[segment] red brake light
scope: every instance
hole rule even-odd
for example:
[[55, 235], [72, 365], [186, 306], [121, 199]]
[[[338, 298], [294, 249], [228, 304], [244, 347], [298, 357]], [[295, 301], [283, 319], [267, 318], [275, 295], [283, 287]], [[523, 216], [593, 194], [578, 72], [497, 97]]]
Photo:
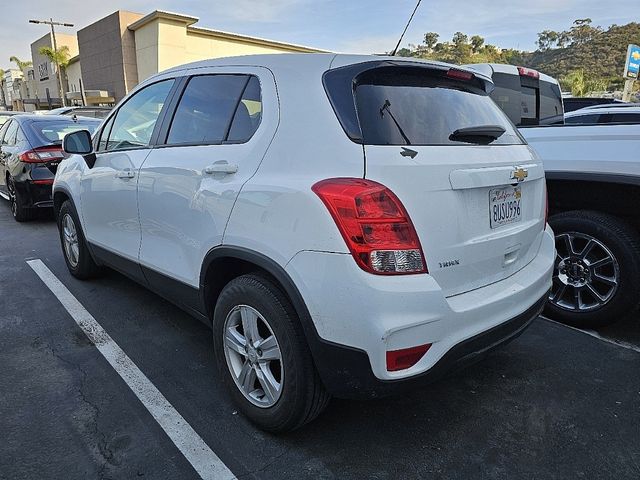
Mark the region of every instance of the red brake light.
[[373, 181], [354, 178], [334, 178], [321, 181], [313, 185], [312, 189], [326, 205], [354, 258], [360, 267], [365, 271], [376, 274], [411, 274], [427, 272], [422, 249], [415, 229], [403, 205], [393, 192], [383, 185]]
[[535, 70], [524, 67], [517, 67], [519, 75], [522, 76], [527, 76], [535, 78], [539, 78], [539, 72]]
[[474, 76], [472, 73], [460, 70], [454, 69], [449, 69], [446, 74], [448, 77], [463, 80], [471, 80]]
[[386, 359], [387, 371], [395, 371], [407, 369], [414, 365], [424, 356], [431, 346], [431, 343], [399, 350], [389, 351], [386, 352]]
[[19, 155], [19, 159], [23, 162], [28, 163], [44, 163], [63, 159], [64, 155], [61, 147], [57, 146], [47, 146], [43, 147], [39, 147], [25, 152]]

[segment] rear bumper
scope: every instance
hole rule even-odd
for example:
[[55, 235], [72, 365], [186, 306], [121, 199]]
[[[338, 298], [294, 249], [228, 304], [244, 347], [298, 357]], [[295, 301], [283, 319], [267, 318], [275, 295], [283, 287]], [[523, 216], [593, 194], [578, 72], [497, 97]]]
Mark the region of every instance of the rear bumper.
[[25, 180], [23, 181], [16, 181], [15, 186], [17, 193], [20, 195], [25, 207], [32, 208], [48, 208], [53, 206], [52, 193], [52, 183], [46, 183], [42, 184], [34, 183], [30, 180]]
[[[286, 270], [298, 289], [307, 308], [317, 334], [307, 338], [320, 374], [327, 387], [334, 395], [342, 397], [379, 396], [406, 384], [427, 382], [441, 375], [441, 371], [462, 365], [518, 334], [541, 309], [550, 287], [555, 251], [553, 232], [549, 228], [541, 234], [540, 248], [533, 260], [518, 272], [502, 280], [462, 294], [446, 297], [431, 275], [387, 276], [371, 275], [359, 269], [350, 254], [335, 254], [323, 252], [300, 252], [287, 265]], [[432, 347], [414, 366], [401, 371], [387, 371], [386, 352], [427, 344]]]
[[541, 312], [547, 300], [547, 293], [525, 312], [507, 321], [459, 343], [452, 348], [426, 372], [412, 377], [396, 380], [382, 380], [374, 377], [368, 357], [365, 351], [321, 341], [316, 347], [316, 364], [326, 388], [337, 398], [374, 398], [392, 395], [419, 388], [440, 379], [448, 373], [464, 368], [482, 359], [491, 351], [505, 344], [519, 336]]

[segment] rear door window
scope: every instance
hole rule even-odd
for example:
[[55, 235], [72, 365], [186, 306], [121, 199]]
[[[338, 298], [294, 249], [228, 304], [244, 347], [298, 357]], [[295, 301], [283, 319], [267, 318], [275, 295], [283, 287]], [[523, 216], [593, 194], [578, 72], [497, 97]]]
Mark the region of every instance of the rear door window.
[[7, 129], [3, 138], [3, 145], [12, 146], [16, 144], [16, 139], [18, 128], [18, 122], [12, 121], [9, 125]]
[[253, 134], [260, 120], [261, 111], [259, 83], [256, 77], [245, 75], [217, 74], [191, 77], [179, 102], [170, 127], [166, 144], [174, 145], [220, 144], [224, 142], [246, 142]]
[[498, 126], [504, 128], [504, 133], [490, 143], [491, 145], [522, 144], [522, 140], [511, 123], [505, 115], [484, 91], [461, 82], [430, 75], [423, 69], [383, 68], [367, 74], [356, 87], [355, 94], [357, 114], [365, 144], [384, 145], [470, 145], [468, 141], [464, 142], [454, 137], [453, 133], [462, 128], [485, 126]]

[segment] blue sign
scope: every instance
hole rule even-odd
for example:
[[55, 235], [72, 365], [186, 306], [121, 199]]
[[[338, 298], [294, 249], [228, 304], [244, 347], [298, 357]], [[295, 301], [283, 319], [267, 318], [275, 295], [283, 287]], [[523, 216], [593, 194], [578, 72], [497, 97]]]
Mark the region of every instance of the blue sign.
[[624, 76], [626, 78], [637, 79], [639, 74], [640, 66], [640, 46], [630, 44], [628, 47]]

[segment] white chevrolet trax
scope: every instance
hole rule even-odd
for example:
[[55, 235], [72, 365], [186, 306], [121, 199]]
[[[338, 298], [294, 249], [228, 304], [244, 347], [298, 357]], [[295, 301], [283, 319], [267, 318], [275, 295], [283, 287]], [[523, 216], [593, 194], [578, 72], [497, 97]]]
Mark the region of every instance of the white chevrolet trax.
[[79, 278], [92, 277], [105, 265], [129, 276], [212, 326], [214, 351], [220, 374], [239, 410], [264, 430], [291, 431], [312, 420], [325, 408], [330, 397], [375, 397], [423, 386], [449, 370], [467, 364], [521, 333], [540, 312], [550, 287], [554, 255], [553, 235], [546, 223], [546, 194], [543, 166], [490, 96], [492, 81], [478, 72], [440, 63], [396, 58], [326, 54], [281, 54], [202, 61], [164, 71], [144, 81], [117, 106], [92, 137], [85, 130], [65, 136], [64, 149], [70, 156], [59, 165], [53, 189], [63, 254], [71, 274]]

